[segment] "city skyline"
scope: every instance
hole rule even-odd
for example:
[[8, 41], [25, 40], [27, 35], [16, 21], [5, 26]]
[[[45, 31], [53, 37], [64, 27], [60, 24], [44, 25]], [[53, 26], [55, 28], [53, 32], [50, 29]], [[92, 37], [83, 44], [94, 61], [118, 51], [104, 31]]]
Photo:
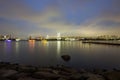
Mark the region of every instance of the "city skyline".
[[14, 35], [20, 37], [33, 36], [37, 36], [42, 35], [46, 36], [47, 34], [51, 36], [55, 36], [57, 32], [64, 33], [71, 32], [81, 34], [82, 36], [86, 36], [105, 35], [116, 35], [120, 36], [120, 9], [119, 11], [120, 5], [119, 6], [120, 2], [119, 0], [0, 0], [0, 34], [9, 34]]

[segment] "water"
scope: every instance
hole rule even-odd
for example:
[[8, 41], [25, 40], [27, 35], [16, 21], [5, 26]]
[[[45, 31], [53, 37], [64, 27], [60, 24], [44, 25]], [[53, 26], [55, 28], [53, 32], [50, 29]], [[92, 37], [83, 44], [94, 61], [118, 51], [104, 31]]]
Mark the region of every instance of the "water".
[[[38, 41], [34, 42], [23, 41], [17, 42], [6, 42], [0, 41], [0, 60], [6, 62], [16, 63], [32, 65], [39, 66], [50, 66], [63, 65], [69, 66], [75, 68], [108, 68], [106, 69], [116, 68], [120, 69], [120, 46], [105, 45], [95, 44], [84, 44], [80, 41], [56, 41], [42, 42]], [[69, 55], [71, 56], [71, 60], [66, 62], [60, 56], [65, 54]]]

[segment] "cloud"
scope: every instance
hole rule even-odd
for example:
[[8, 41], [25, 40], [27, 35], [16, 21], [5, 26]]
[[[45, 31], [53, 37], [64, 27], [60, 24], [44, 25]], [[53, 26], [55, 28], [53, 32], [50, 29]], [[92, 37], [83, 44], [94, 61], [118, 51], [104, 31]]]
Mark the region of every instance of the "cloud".
[[109, 17], [106, 17], [102, 18], [97, 18], [88, 20], [82, 24], [81, 23], [79, 31], [82, 33], [84, 34], [82, 35], [88, 36], [103, 35], [107, 34], [105, 35], [116, 35], [120, 36], [120, 31], [119, 33], [120, 27], [120, 21], [115, 18], [116, 19], [109, 18], [111, 17], [107, 18]]
[[[25, 4], [26, 3], [22, 0], [21, 1], [15, 0], [1, 0], [0, 3], [1, 8], [0, 10], [1, 14], [0, 12], [0, 17], [8, 19], [18, 20], [22, 20], [29, 21], [36, 23], [40, 23], [44, 21], [50, 20], [52, 17], [55, 18], [60, 18], [62, 17], [62, 19], [66, 19], [64, 18], [63, 17], [65, 17], [63, 7], [66, 11], [68, 9], [76, 13], [79, 8], [81, 7], [78, 7], [88, 2], [90, 1], [88, 0], [55, 0], [51, 2], [48, 6], [43, 8], [44, 9], [40, 11], [36, 11], [29, 6]], [[62, 6], [62, 10], [61, 8]], [[71, 6], [72, 5], [74, 6]]]
[[[2, 1], [1, 3], [4, 10], [1, 10], [0, 17], [8, 20], [12, 20], [13, 22], [17, 20], [18, 22], [25, 21], [32, 25], [34, 25], [33, 29], [31, 31], [30, 29], [31, 33], [32, 34], [36, 34], [40, 31], [44, 33], [46, 32], [43, 32], [46, 31], [51, 31], [52, 33], [52, 30], [55, 35], [57, 35], [54, 33], [61, 32], [67, 32], [71, 30], [71, 29], [74, 30], [74, 27], [77, 25], [70, 24], [66, 22], [63, 16], [63, 15], [58, 8], [53, 7], [55, 6], [50, 6], [39, 12], [34, 12], [34, 10], [28, 9], [30, 8], [21, 2], [20, 3], [15, 0], [13, 0], [14, 2], [15, 3], [10, 3], [10, 1]], [[16, 32], [21, 30], [19, 29], [20, 27], [21, 26], [17, 27], [16, 25], [10, 25], [5, 28], [9, 27], [10, 29], [10, 27], [15, 28], [13, 29], [9, 32], [15, 31], [15, 29], [16, 27], [17, 28]], [[24, 25], [28, 27], [29, 28], [25, 30], [28, 32], [29, 34], [29, 29], [33, 28], [29, 25]], [[24, 27], [21, 27], [22, 28], [24, 29]], [[6, 5], [7, 3], [7, 7]], [[4, 25], [6, 25], [5, 23]], [[43, 30], [45, 30], [43, 31], [42, 30]]]
[[108, 0], [112, 2], [107, 2], [106, 7], [103, 7], [105, 8], [101, 10], [101, 12], [96, 16], [98, 17], [94, 17], [90, 19], [88, 19], [80, 25], [80, 27], [79, 31], [85, 35], [102, 35], [106, 34], [111, 35], [119, 35], [120, 37], [120, 30], [119, 32], [120, 28], [120, 12], [119, 8], [120, 10], [120, 6], [119, 3], [120, 5], [120, 0]]
[[[89, 7], [88, 3], [89, 4], [95, 1], [96, 0], [54, 0], [48, 5], [44, 7], [41, 8], [43, 9], [38, 11], [33, 8], [32, 8], [25, 3], [24, 0], [0, 0], [0, 18], [5, 19], [9, 21], [9, 23], [8, 24], [5, 20], [6, 23], [0, 24], [0, 27], [4, 27], [5, 28], [1, 28], [4, 32], [5, 31], [8, 29], [9, 29], [9, 33], [14, 31], [19, 32], [27, 32], [26, 35], [28, 34], [32, 34], [36, 35], [39, 33], [49, 34], [47, 33], [55, 34], [55, 36], [57, 32], [65, 33], [70, 31], [75, 33], [76, 32], [83, 35], [88, 35], [107, 34], [120, 34], [119, 31], [120, 30], [119, 25], [110, 26], [104, 25], [103, 25], [100, 23], [106, 22], [106, 24], [111, 21], [112, 22], [120, 23], [120, 10], [118, 10], [120, 7], [118, 4], [120, 3], [120, 1], [118, 0], [109, 0], [112, 2], [107, 4], [109, 5], [100, 11], [102, 12], [95, 14], [97, 15], [92, 15], [92, 16], [87, 18], [83, 21], [82, 21], [75, 15], [80, 15], [81, 17], [80, 18], [84, 17], [82, 16], [88, 16], [83, 14], [81, 16], [80, 14], [80, 13], [91, 14], [93, 13], [87, 13], [83, 12]], [[72, 15], [72, 17], [75, 18], [75, 20], [74, 19], [69, 22], [70, 21], [69, 18], [71, 19], [69, 14], [73, 14]], [[80, 23], [78, 24], [77, 25], [75, 21], [77, 18]], [[25, 25], [19, 25], [23, 23], [24, 21]], [[69, 17], [65, 17], [68, 16], [69, 15]], [[88, 10], [87, 12], [89, 12]]]
[[16, 20], [20, 21], [21, 20], [30, 22], [35, 23], [44, 23], [49, 21], [55, 19], [57, 20], [61, 18], [62, 16], [59, 10], [58, 10], [52, 6], [50, 6], [43, 9], [45, 10], [38, 11], [40, 12], [35, 11], [28, 6], [23, 3], [25, 2], [21, 2], [17, 0], [8, 0], [10, 1], [6, 0], [1, 0], [0, 3], [1, 8], [0, 11], [0, 18], [3, 18], [9, 20]]

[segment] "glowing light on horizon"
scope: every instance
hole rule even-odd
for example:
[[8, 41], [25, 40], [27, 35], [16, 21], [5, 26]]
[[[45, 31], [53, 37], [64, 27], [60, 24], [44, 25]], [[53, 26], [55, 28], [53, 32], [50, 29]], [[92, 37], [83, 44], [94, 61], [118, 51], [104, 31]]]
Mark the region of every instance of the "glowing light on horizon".
[[44, 45], [48, 43], [47, 40], [42, 40], [42, 42]]
[[49, 35], [48, 36], [47, 34], [46, 39], [49, 39]]
[[59, 33], [57, 33], [57, 40], [60, 40], [61, 38], [61, 34]]
[[4, 40], [7, 42], [11, 42], [13, 40]]
[[16, 39], [16, 41], [20, 41], [20, 39]]
[[35, 42], [35, 40], [29, 40], [29, 42]]

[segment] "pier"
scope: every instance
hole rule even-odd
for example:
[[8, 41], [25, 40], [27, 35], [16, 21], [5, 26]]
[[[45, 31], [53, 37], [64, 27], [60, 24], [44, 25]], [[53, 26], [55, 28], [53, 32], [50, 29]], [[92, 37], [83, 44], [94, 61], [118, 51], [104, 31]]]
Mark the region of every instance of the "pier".
[[112, 45], [116, 45], [120, 46], [120, 41], [96, 41], [92, 40], [94, 41], [91, 40], [89, 41], [82, 41], [82, 43], [88, 43], [95, 44], [99, 44]]

